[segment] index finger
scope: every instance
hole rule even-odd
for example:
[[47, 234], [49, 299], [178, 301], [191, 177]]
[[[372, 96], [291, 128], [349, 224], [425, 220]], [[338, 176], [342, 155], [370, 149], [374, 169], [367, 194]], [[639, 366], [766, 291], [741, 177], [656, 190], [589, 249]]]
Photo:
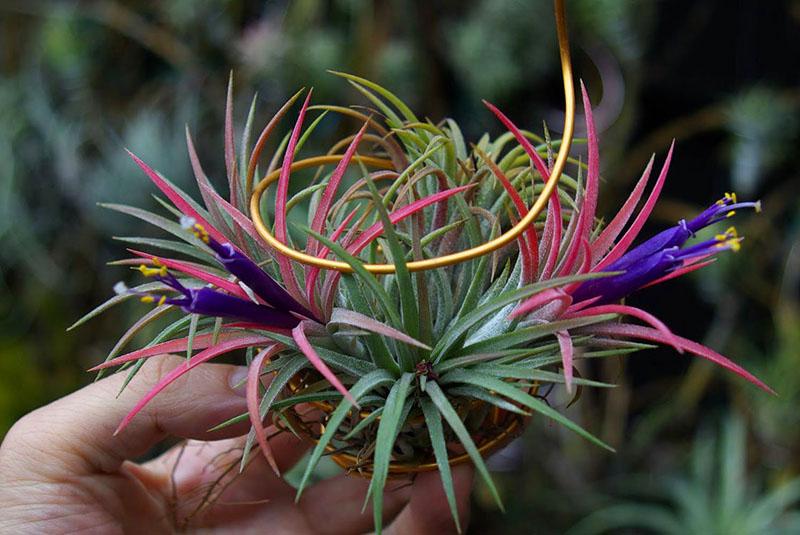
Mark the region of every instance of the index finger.
[[249, 427], [248, 423], [230, 426], [212, 433], [207, 432], [212, 426], [246, 411], [245, 395], [234, 387], [245, 375], [245, 368], [229, 365], [209, 364], [199, 367], [170, 385], [147, 406], [124, 431], [115, 436], [114, 431], [139, 398], [168, 371], [186, 361], [178, 357], [164, 356], [150, 359], [121, 395], [117, 395], [124, 382], [126, 373], [113, 375], [32, 412], [21, 419], [9, 432], [0, 449], [0, 469], [10, 460], [29, 469], [58, 474], [68, 470], [70, 474], [107, 473], [115, 471], [124, 460], [140, 457], [168, 435], [205, 440], [215, 440], [242, 435]]

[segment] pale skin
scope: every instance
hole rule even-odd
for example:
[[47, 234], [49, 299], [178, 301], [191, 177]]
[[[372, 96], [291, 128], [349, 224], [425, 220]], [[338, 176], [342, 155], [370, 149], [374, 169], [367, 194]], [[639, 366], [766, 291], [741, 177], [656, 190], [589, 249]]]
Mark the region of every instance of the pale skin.
[[[234, 426], [209, 434], [209, 427], [247, 410], [239, 384], [242, 368], [211, 363], [197, 368], [160, 393], [129, 427], [114, 437], [116, 426], [136, 401], [160, 377], [182, 361], [179, 357], [163, 356], [148, 362], [122, 395], [116, 398], [125, 374], [113, 375], [28, 414], [13, 426], [0, 447], [0, 533], [173, 533], [179, 531], [222, 533], [321, 534], [358, 534], [372, 531], [372, 503], [361, 513], [368, 480], [343, 474], [310, 486], [296, 504], [294, 489], [274, 474], [259, 452], [241, 476], [233, 469], [222, 480], [229, 484], [210, 506], [198, 509], [212, 483], [237, 461], [248, 425]], [[456, 533], [437, 472], [418, 475], [413, 481], [390, 482], [385, 492], [384, 521], [388, 535]], [[270, 440], [280, 469], [286, 471], [302, 457], [309, 445], [290, 434], [281, 434]], [[462, 528], [468, 523], [472, 469], [462, 465], [452, 470]], [[142, 465], [133, 462], [167, 437], [182, 437], [191, 440]]]

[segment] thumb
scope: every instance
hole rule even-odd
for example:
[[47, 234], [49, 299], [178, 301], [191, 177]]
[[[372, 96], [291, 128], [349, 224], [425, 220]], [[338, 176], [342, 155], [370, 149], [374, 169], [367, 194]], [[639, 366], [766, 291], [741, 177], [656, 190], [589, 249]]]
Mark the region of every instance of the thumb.
[[228, 365], [206, 364], [181, 377], [152, 400], [120, 434], [113, 434], [119, 423], [136, 403], [160, 378], [185, 360], [174, 355], [150, 358], [122, 394], [118, 396], [127, 374], [119, 373], [92, 384], [70, 395], [34, 411], [23, 418], [9, 431], [4, 444], [6, 451], [35, 452], [37, 471], [45, 470], [76, 475], [101, 472], [108, 473], [117, 470], [123, 461], [141, 456], [168, 435], [205, 440], [216, 440], [240, 435], [247, 431], [247, 423], [231, 426], [213, 433], [207, 431], [210, 427], [247, 410], [243, 391], [233, 388], [246, 377], [246, 368]]

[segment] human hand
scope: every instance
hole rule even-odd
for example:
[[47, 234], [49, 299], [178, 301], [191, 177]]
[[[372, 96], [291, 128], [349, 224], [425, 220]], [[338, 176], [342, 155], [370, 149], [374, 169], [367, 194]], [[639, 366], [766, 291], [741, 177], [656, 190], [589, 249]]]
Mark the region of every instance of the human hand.
[[[261, 454], [254, 451], [247, 469], [240, 476], [237, 463], [249, 424], [244, 423], [211, 433], [206, 430], [214, 425], [247, 410], [243, 393], [232, 387], [243, 379], [243, 367], [213, 364], [201, 366], [163, 391], [125, 430], [115, 437], [113, 431], [137, 399], [165, 373], [182, 362], [181, 358], [165, 356], [152, 359], [117, 399], [125, 374], [113, 375], [28, 414], [13, 426], [0, 447], [0, 533], [170, 533], [181, 530], [198, 530], [222, 533], [355, 534], [372, 530], [372, 513], [360, 513], [369, 480], [342, 474], [309, 487], [297, 504], [294, 489], [275, 475]], [[384, 532], [392, 534], [450, 533], [455, 531], [438, 472], [421, 474], [413, 481], [391, 482], [385, 490], [384, 519], [392, 520]], [[307, 450], [307, 444], [286, 432], [270, 440], [281, 471], [293, 466]], [[468, 522], [472, 468], [463, 465], [452, 469], [462, 527]], [[155, 459], [141, 464], [132, 463], [169, 435], [194, 440], [175, 447]]]

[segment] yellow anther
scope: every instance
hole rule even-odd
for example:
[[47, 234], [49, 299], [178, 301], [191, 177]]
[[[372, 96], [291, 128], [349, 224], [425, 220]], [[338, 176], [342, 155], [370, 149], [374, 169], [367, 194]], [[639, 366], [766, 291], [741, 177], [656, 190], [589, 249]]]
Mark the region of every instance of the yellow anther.
[[152, 303], [155, 301], [154, 297], [149, 295], [144, 295], [146, 296], [142, 296], [140, 300], [144, 303]]
[[160, 258], [153, 256], [155, 257], [151, 257], [151, 262], [152, 260], [153, 265], [157, 266], [161, 266], [163, 265], [159, 259]]
[[733, 209], [726, 214], [726, 218], [729, 218], [735, 215], [736, 212]]
[[161, 296], [158, 302], [159, 307], [160, 306], [164, 304], [167, 298], [164, 294], [163, 296]]
[[735, 227], [733, 226], [732, 226], [725, 230], [726, 235], [727, 235], [733, 238], [737, 238], [738, 237], [738, 233]]
[[162, 276], [166, 276], [168, 271], [166, 266], [162, 265], [156, 268], [149, 267], [145, 264], [141, 264], [138, 269], [144, 277]]
[[199, 239], [205, 243], [209, 243], [209, 234], [203, 226], [199, 224], [195, 224], [193, 227], [193, 234]]
[[724, 196], [724, 200], [731, 201], [731, 203], [735, 203], [737, 202], [737, 198], [736, 193], [732, 192], [726, 192]]
[[756, 213], [760, 213], [762, 211], [761, 202], [762, 201], [756, 201], [754, 208], [754, 209]]

